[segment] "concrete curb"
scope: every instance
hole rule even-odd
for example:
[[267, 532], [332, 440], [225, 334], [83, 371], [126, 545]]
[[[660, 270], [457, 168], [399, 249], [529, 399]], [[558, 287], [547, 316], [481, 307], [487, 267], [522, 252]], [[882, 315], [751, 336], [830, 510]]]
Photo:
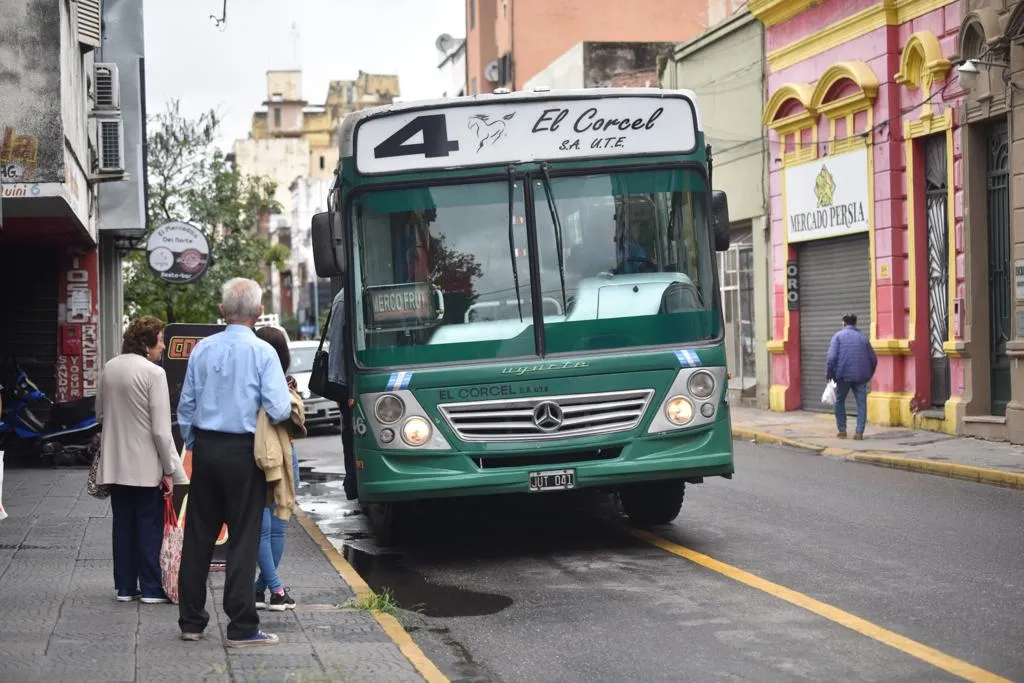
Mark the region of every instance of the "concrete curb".
[[759, 444], [778, 445], [809, 451], [822, 456], [839, 458], [872, 465], [957, 479], [1024, 491], [1024, 474], [973, 466], [903, 457], [890, 453], [877, 451], [871, 452], [857, 451], [843, 448], [827, 447], [817, 444], [759, 431], [733, 427], [732, 432], [734, 440], [752, 441]]
[[[427, 683], [450, 683], [449, 679], [426, 656], [397, 619], [392, 615], [380, 612], [373, 612], [373, 616], [387, 636], [410, 662]], [[297, 507], [293, 513], [300, 525], [314, 542], [318, 545], [333, 567], [353, 591], [358, 599], [368, 595], [373, 595], [372, 589], [343, 557], [310, 516]]]

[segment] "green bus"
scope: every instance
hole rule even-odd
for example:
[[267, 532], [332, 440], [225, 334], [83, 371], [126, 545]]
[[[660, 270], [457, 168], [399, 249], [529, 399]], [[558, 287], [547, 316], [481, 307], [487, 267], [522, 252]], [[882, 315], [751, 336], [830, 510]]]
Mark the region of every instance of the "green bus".
[[722, 315], [714, 252], [729, 248], [727, 199], [711, 187], [711, 149], [705, 143], [696, 96], [688, 90], [599, 88], [586, 90], [517, 92], [382, 106], [349, 114], [340, 125], [341, 157], [325, 211], [312, 219], [313, 258], [318, 276], [337, 278], [346, 285], [347, 348], [359, 499], [380, 531], [390, 529], [400, 509], [412, 501], [463, 496], [553, 492], [587, 488], [615, 490], [629, 519], [642, 526], [671, 522], [679, 513], [686, 484], [734, 473]]

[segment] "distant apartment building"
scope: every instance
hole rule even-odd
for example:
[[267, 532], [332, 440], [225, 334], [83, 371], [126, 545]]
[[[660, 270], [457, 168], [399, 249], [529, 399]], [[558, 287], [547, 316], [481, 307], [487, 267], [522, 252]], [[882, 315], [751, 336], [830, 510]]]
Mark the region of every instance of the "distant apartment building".
[[679, 43], [701, 34], [708, 26], [709, 3], [705, 0], [635, 0], [627, 3], [605, 0], [466, 0], [466, 62], [467, 94], [486, 93], [500, 87], [518, 90], [572, 47], [582, 42]]
[[312, 104], [303, 97], [301, 70], [267, 71], [266, 95], [261, 107], [253, 113], [249, 135], [246, 139], [236, 140], [233, 146], [233, 158], [241, 173], [271, 177], [277, 182], [275, 198], [281, 207], [280, 214], [263, 220], [260, 227], [273, 242], [289, 245], [293, 254], [287, 269], [279, 273], [268, 268], [265, 277], [270, 289], [267, 305], [268, 311], [287, 316], [297, 316], [302, 291], [308, 284], [309, 272], [299, 267], [306, 262], [301, 255], [309, 240], [308, 229], [302, 229], [298, 235], [291, 234], [295, 229], [292, 184], [300, 178], [331, 181], [339, 159], [338, 126], [346, 114], [368, 107], [389, 103], [400, 94], [397, 75], [359, 72], [356, 79], [331, 81], [323, 104]]

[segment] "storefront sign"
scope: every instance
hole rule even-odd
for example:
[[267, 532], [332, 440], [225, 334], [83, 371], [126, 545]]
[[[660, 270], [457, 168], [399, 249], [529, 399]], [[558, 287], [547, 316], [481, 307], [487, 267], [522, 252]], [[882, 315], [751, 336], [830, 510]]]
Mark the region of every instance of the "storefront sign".
[[787, 304], [788, 310], [799, 310], [800, 297], [799, 290], [799, 265], [797, 260], [788, 260], [786, 266], [786, 288]]
[[865, 148], [789, 167], [784, 170], [784, 185], [786, 214], [785, 218], [788, 241], [793, 243], [865, 232], [870, 228], [870, 203], [868, 163], [869, 150]]
[[1024, 260], [1016, 260], [1014, 269], [1015, 277], [1016, 300], [1024, 300]]
[[369, 118], [358, 124], [353, 138], [358, 172], [367, 174], [526, 162], [537, 160], [577, 159], [659, 153], [664, 154], [692, 152], [696, 147], [696, 113], [689, 99], [657, 91], [657, 96], [642, 96], [509, 99], [404, 111]]
[[98, 262], [96, 249], [80, 251], [72, 249], [65, 254], [59, 284], [58, 340], [56, 401], [60, 403], [95, 396], [100, 370], [98, 301], [99, 297]]
[[150, 267], [163, 282], [174, 284], [188, 284], [198, 280], [205, 272], [210, 262], [210, 253], [209, 244], [204, 234], [195, 226], [179, 221], [173, 221], [163, 224], [153, 230], [147, 241], [147, 259]]
[[[192, 452], [185, 448], [177, 422], [177, 408], [186, 372], [189, 357], [196, 344], [202, 339], [225, 329], [225, 325], [195, 324], [170, 324], [164, 330], [165, 355], [162, 361], [168, 384], [172, 414], [172, 431], [177, 449], [182, 456], [185, 473], [190, 479], [192, 474]], [[224, 524], [218, 536], [211, 564], [218, 568], [226, 562], [226, 544], [228, 537], [228, 528]], [[187, 498], [189, 489], [189, 485], [174, 485], [174, 499], [179, 517], [183, 514], [187, 515]]]

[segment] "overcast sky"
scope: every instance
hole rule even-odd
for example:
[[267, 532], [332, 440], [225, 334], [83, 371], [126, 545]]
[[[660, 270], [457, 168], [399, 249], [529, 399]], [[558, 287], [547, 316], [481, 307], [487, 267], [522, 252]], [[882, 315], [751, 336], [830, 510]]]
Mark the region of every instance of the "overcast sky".
[[403, 99], [438, 97], [446, 89], [438, 75], [435, 39], [442, 33], [465, 37], [464, 0], [227, 0], [226, 24], [219, 29], [209, 15], [221, 16], [223, 0], [145, 0], [147, 114], [152, 115], [162, 110], [170, 99], [180, 98], [184, 112], [191, 117], [214, 107], [223, 115], [222, 146], [247, 135], [251, 114], [266, 97], [265, 74], [267, 70], [301, 68], [303, 72], [303, 95], [311, 103], [323, 103], [329, 80], [356, 78], [358, 71], [398, 74]]

